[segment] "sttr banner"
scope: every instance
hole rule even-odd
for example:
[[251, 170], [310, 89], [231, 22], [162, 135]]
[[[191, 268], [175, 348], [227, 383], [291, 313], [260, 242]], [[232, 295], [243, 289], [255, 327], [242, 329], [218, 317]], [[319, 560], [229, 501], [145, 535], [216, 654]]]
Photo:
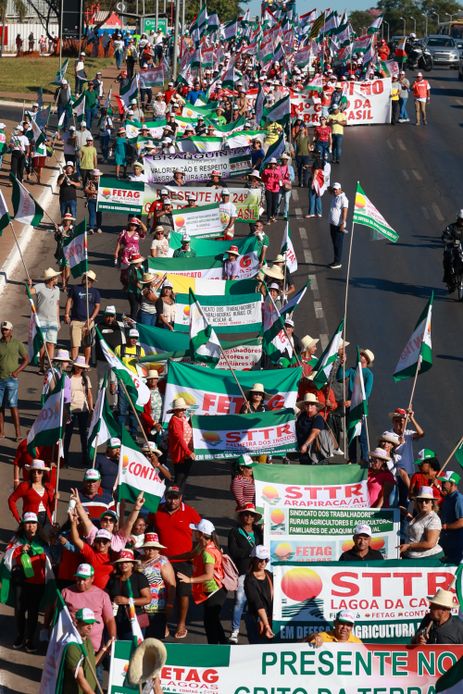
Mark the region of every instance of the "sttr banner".
[[[223, 264], [222, 259], [215, 256], [200, 256], [191, 258], [175, 257], [163, 257], [148, 258], [148, 265], [149, 271], [162, 274], [176, 274], [198, 279], [215, 280], [221, 280], [223, 276]], [[238, 279], [254, 279], [259, 269], [259, 263], [257, 254], [254, 250], [239, 256], [238, 261]]]
[[385, 559], [398, 559], [400, 516], [399, 509], [317, 509], [282, 507], [272, 507], [265, 503], [264, 512], [264, 544], [270, 552], [272, 562], [287, 561], [337, 561], [343, 552], [350, 550], [353, 546], [353, 530], [358, 523], [365, 523], [371, 526], [372, 531], [371, 548], [380, 551]]
[[[234, 295], [236, 294], [214, 296], [209, 295], [197, 297], [208, 323], [220, 334], [235, 333], [260, 333], [262, 326], [262, 296], [255, 292], [251, 294]], [[190, 318], [190, 307], [189, 294], [176, 294], [174, 331], [189, 332]]]
[[[152, 202], [160, 198], [160, 190], [166, 188], [169, 192], [169, 196], [174, 205], [185, 205], [187, 201], [187, 195], [193, 195], [197, 206], [208, 205], [215, 203], [219, 205], [222, 201], [221, 193], [223, 188], [201, 187], [180, 187], [165, 185], [158, 186], [146, 184], [145, 189], [143, 206], [146, 213], [147, 213]], [[227, 187], [230, 194], [230, 202], [236, 206], [237, 210], [237, 222], [256, 222], [259, 218], [259, 210], [261, 202], [261, 188], [250, 189], [242, 187]]]
[[[451, 668], [463, 655], [463, 645], [404, 646], [330, 643], [316, 650], [303, 643], [283, 644], [247, 645], [241, 648], [227, 645], [179, 644], [166, 643], [167, 660], [160, 673], [160, 684], [164, 694], [192, 694], [198, 692], [202, 694], [434, 694], [436, 679]], [[139, 691], [138, 686], [130, 686], [127, 681], [128, 664], [133, 648], [131, 641], [115, 641], [112, 646], [108, 690], [108, 694], [132, 694]]]
[[256, 507], [263, 511], [266, 503], [272, 507], [327, 508], [345, 509], [349, 508], [362, 509], [370, 507], [367, 483], [368, 471], [356, 465], [305, 466], [269, 465], [257, 465], [254, 469], [254, 476], [256, 492]]
[[97, 210], [128, 214], [141, 215], [143, 209], [144, 187], [144, 183], [131, 181], [122, 181], [116, 178], [106, 176], [102, 176], [99, 181], [97, 200]]
[[[359, 82], [347, 82], [344, 86], [344, 95], [349, 99], [345, 112], [348, 125], [384, 124], [390, 122], [390, 108], [391, 78]], [[317, 94], [313, 97], [314, 92], [307, 92], [303, 93], [291, 92], [291, 115], [302, 119], [309, 125], [318, 125], [322, 108], [320, 98]]]
[[223, 228], [219, 206], [216, 202], [211, 204], [188, 208], [184, 207], [172, 211], [172, 216], [174, 227], [174, 231], [178, 233], [186, 234], [192, 237], [198, 236], [207, 237], [221, 236], [223, 233]]
[[[284, 641], [305, 639], [309, 634], [330, 628], [338, 611], [346, 609], [354, 613], [356, 619], [353, 633], [363, 641], [378, 643], [409, 643], [429, 609], [428, 596], [434, 596], [439, 588], [449, 590], [458, 566], [443, 565], [437, 560], [392, 560], [351, 563], [343, 562], [329, 562], [313, 564], [299, 562], [282, 562], [273, 564], [274, 594], [272, 630]], [[455, 598], [453, 614], [458, 614], [458, 604]]]
[[252, 169], [250, 150], [248, 147], [231, 150], [223, 150], [211, 152], [163, 154], [144, 158], [145, 175], [149, 183], [172, 183], [174, 178], [174, 172], [177, 168], [185, 173], [185, 182], [200, 181], [209, 181], [212, 170], [219, 170], [223, 178], [227, 178], [235, 176], [240, 176], [250, 173]]
[[194, 450], [197, 460], [212, 460], [220, 458], [234, 458], [244, 454], [257, 455], [270, 455], [283, 456], [287, 453], [295, 450], [296, 445], [295, 422], [294, 410], [283, 409], [268, 412], [232, 415], [196, 415], [192, 416], [193, 440]]
[[[244, 399], [238, 386], [230, 371], [221, 370], [218, 366], [213, 369], [203, 366], [170, 362], [169, 367], [164, 402], [164, 411], [163, 422], [167, 422], [170, 418], [167, 413], [174, 399], [178, 397], [183, 397], [188, 405], [190, 414], [205, 415], [220, 415], [239, 414], [241, 408], [244, 403]], [[298, 382], [301, 376], [302, 368], [293, 368], [265, 371], [259, 371], [258, 376], [267, 394], [265, 405], [267, 411], [295, 408], [296, 403]], [[255, 384], [256, 372], [236, 372], [238, 382], [245, 393]]]

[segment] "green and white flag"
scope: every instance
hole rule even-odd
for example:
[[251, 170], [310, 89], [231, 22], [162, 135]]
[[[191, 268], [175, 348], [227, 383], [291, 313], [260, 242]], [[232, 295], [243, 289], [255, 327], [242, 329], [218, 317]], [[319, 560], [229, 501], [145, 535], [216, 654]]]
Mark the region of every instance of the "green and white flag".
[[[198, 295], [193, 286], [189, 288], [195, 291], [194, 300], [200, 307], [200, 311], [208, 325], [221, 337], [227, 335], [231, 337], [233, 333], [260, 333], [262, 326], [262, 297], [259, 293], [239, 294], [232, 293], [213, 295]], [[191, 330], [191, 316], [190, 305], [192, 301], [190, 293], [186, 294], [178, 292], [176, 296], [174, 327], [175, 331], [187, 332]]]
[[195, 153], [221, 151], [222, 147], [222, 137], [192, 136], [191, 137], [183, 138], [176, 142], [178, 150], [181, 152], [188, 152]]
[[463, 690], [463, 658], [460, 658], [454, 665], [437, 680], [436, 686], [435, 690], [437, 694], [461, 694]]
[[119, 461], [118, 480], [118, 500], [128, 500], [134, 504], [138, 496], [142, 491], [145, 501], [144, 508], [151, 512], [156, 512], [165, 491], [165, 483], [160, 478], [157, 470], [143, 454], [128, 432], [124, 427], [122, 433], [122, 442]]
[[214, 330], [208, 322], [200, 305], [194, 293], [191, 289], [189, 293], [190, 301], [190, 352], [192, 360], [212, 364], [217, 364], [221, 356], [222, 350], [219, 340]]
[[[164, 403], [163, 423], [167, 423], [170, 417], [168, 413], [174, 399], [182, 396], [188, 404], [190, 414], [202, 415], [239, 414], [244, 401], [240, 387], [246, 393], [256, 381], [256, 371], [236, 371], [235, 376], [228, 370], [184, 363], [170, 362], [168, 372]], [[294, 409], [297, 399], [298, 383], [302, 374], [302, 367], [259, 371], [258, 377], [266, 392], [265, 405], [267, 411], [279, 410], [283, 408]]]
[[417, 370], [419, 375], [430, 369], [432, 365], [432, 309], [434, 294], [433, 292], [416, 324], [415, 328], [402, 353], [397, 364], [393, 376], [395, 382], [414, 377]]
[[4, 229], [9, 225], [10, 221], [10, 217], [5, 199], [1, 190], [0, 193], [0, 237], [2, 234]]
[[400, 238], [396, 231], [391, 227], [380, 213], [367, 197], [359, 183], [357, 183], [353, 218], [353, 222], [359, 224], [366, 226], [378, 233], [394, 244]]
[[30, 304], [31, 313], [30, 316], [28, 334], [28, 353], [30, 362], [34, 365], [38, 365], [38, 357], [41, 349], [45, 343], [43, 334], [32, 296], [29, 289], [26, 284], [26, 291]]
[[368, 404], [366, 399], [362, 368], [359, 349], [357, 347], [357, 365], [355, 373], [354, 383], [351, 396], [351, 402], [347, 416], [347, 436], [349, 445], [354, 438], [360, 436], [362, 423], [364, 419], [368, 414]]
[[244, 454], [257, 455], [265, 454], [283, 456], [288, 452], [294, 452], [297, 448], [294, 410], [283, 409], [267, 412], [257, 412], [249, 414], [227, 415], [201, 415], [192, 417], [193, 438], [194, 450], [197, 460], [213, 460], [221, 458], [235, 458]]
[[138, 94], [138, 72], [128, 84], [120, 89], [119, 95], [126, 108], [128, 108], [132, 99], [137, 98]]
[[85, 109], [85, 92], [82, 92], [79, 97], [75, 98], [71, 98], [71, 107], [74, 114], [78, 123], [79, 123], [84, 119]]
[[381, 15], [376, 18], [368, 28], [367, 31], [368, 34], [377, 34], [379, 31], [381, 27], [383, 20], [383, 15]]
[[268, 148], [265, 156], [263, 161], [261, 165], [261, 171], [266, 166], [269, 161], [273, 158], [279, 159], [285, 150], [285, 136], [282, 132], [278, 139], [272, 144]]
[[120, 436], [120, 428], [115, 419], [110, 407], [106, 396], [107, 384], [106, 375], [99, 390], [89, 427], [88, 434], [89, 458], [93, 460], [95, 449], [104, 444], [111, 438]]
[[65, 660], [67, 651], [70, 645], [77, 644], [82, 652], [82, 659], [86, 655], [86, 651], [79, 633], [77, 630], [62, 596], [60, 591], [56, 591], [56, 610], [54, 620], [54, 625], [49, 639], [45, 661], [42, 669], [42, 673], [39, 690], [39, 694], [62, 694], [63, 690], [65, 671]]
[[100, 342], [100, 346], [105, 357], [109, 365], [114, 372], [119, 381], [123, 383], [133, 404], [138, 411], [143, 411], [145, 405], [150, 398], [150, 391], [139, 375], [127, 367], [115, 354], [104, 339], [97, 327], [96, 331]]
[[50, 392], [44, 401], [42, 407], [27, 436], [27, 448], [32, 453], [37, 446], [52, 446], [62, 439], [63, 431], [64, 380], [66, 376], [63, 374], [60, 381], [52, 392]]
[[12, 191], [13, 217], [15, 221], [35, 227], [40, 224], [44, 215], [44, 211], [21, 182], [10, 172], [10, 179], [12, 183], [13, 190]]
[[34, 144], [35, 149], [45, 142], [46, 138], [45, 134], [39, 126], [35, 119], [31, 119], [31, 125], [33, 134]]
[[74, 278], [81, 277], [83, 273], [88, 270], [87, 232], [86, 229], [86, 221], [85, 219], [74, 228], [72, 235], [67, 238], [63, 243], [63, 254], [70, 269], [71, 273]]
[[61, 85], [62, 80], [65, 78], [65, 75], [68, 67], [69, 61], [68, 57], [63, 63], [61, 67], [56, 73], [54, 81], [51, 83], [57, 85]]
[[298, 263], [293, 244], [291, 238], [289, 227], [289, 223], [287, 220], [284, 232], [280, 250], [281, 254], [285, 257], [286, 263], [286, 267], [290, 273], [295, 273], [298, 268]]
[[341, 343], [344, 324], [343, 319], [338, 326], [330, 341], [313, 369], [313, 373], [314, 375], [312, 381], [318, 390], [319, 389], [323, 388], [328, 382], [334, 364], [338, 357], [338, 351]]
[[277, 122], [284, 127], [289, 121], [290, 115], [290, 97], [291, 96], [287, 95], [268, 108], [264, 108], [264, 117], [267, 122]]

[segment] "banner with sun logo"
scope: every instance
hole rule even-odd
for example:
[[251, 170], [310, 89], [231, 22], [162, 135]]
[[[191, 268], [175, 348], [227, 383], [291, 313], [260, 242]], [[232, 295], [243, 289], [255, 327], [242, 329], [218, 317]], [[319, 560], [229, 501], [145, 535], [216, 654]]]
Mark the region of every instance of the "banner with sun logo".
[[[208, 295], [202, 296], [198, 294], [197, 298], [208, 322], [219, 334], [236, 333], [245, 333], [260, 332], [262, 325], [262, 294], [254, 292], [250, 294], [234, 295], [236, 294], [214, 296]], [[176, 294], [174, 331], [188, 332], [190, 320], [190, 309], [189, 294]]]
[[160, 477], [158, 471], [141, 451], [128, 432], [123, 427], [122, 432], [122, 443], [120, 451], [118, 478], [118, 501], [125, 500], [135, 503], [139, 494], [143, 492], [144, 500], [144, 508], [151, 512], [156, 511], [165, 491], [165, 484]]
[[174, 226], [174, 231], [179, 233], [186, 234], [192, 237], [197, 236], [205, 237], [220, 236], [223, 232], [224, 226], [221, 220], [219, 205], [216, 203], [206, 205], [180, 208], [172, 211], [172, 215]]
[[368, 470], [356, 465], [307, 466], [291, 465], [257, 465], [254, 469], [254, 476], [256, 492], [256, 506], [262, 513], [266, 503], [272, 507], [325, 508], [335, 508], [342, 510], [349, 508], [361, 509], [370, 507], [367, 483]]
[[384, 559], [398, 559], [400, 516], [398, 509], [345, 509], [341, 512], [337, 509], [314, 509], [286, 507], [272, 507], [265, 503], [264, 520], [264, 543], [270, 553], [271, 561], [337, 561], [343, 552], [351, 550], [354, 545], [353, 538], [354, 528], [360, 523], [368, 524], [372, 532], [370, 547], [381, 552]]
[[[289, 452], [294, 452], [296, 448], [295, 417], [294, 410], [283, 409], [275, 411], [233, 415], [196, 415], [192, 417], [193, 438], [194, 450], [197, 460], [212, 460], [222, 458], [235, 458], [245, 454], [260, 456], [265, 455], [283, 456]], [[256, 465], [256, 467], [271, 467], [266, 465]], [[289, 466], [277, 466], [287, 469]]]
[[[442, 565], [439, 559], [428, 558], [419, 560], [393, 560], [358, 562], [327, 562], [323, 563], [281, 562], [273, 564], [274, 594], [272, 630], [283, 641], [303, 641], [310, 633], [332, 630], [337, 613], [341, 610], [349, 610], [354, 616], [353, 634], [363, 641], [385, 644], [409, 643], [419, 628], [423, 619], [429, 612], [429, 596], [435, 596], [439, 589], [450, 590], [458, 567], [454, 565]], [[452, 613], [457, 616], [459, 608], [456, 594]]]
[[353, 219], [354, 223], [366, 226], [370, 228], [393, 243], [397, 242], [399, 238], [398, 234], [388, 223], [368, 198], [359, 183], [357, 181]]

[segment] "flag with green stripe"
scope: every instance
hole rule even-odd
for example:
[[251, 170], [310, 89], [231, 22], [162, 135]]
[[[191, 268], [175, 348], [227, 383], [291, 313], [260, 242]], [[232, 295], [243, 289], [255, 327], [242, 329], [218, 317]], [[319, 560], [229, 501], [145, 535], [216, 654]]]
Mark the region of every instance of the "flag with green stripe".
[[338, 353], [342, 338], [342, 334], [344, 325], [343, 319], [338, 326], [329, 343], [314, 367], [313, 372], [314, 375], [312, 381], [317, 389], [321, 389], [328, 383], [332, 369], [338, 357]]
[[85, 219], [74, 228], [72, 235], [71, 235], [63, 242], [63, 253], [64, 257], [73, 277], [81, 277], [83, 273], [88, 270], [87, 232], [86, 229], [86, 221]]
[[152, 464], [143, 454], [135, 442], [125, 428], [122, 428], [122, 442], [120, 454], [118, 476], [118, 501], [125, 500], [135, 503], [141, 491], [145, 499], [144, 508], [151, 512], [156, 512], [165, 491], [165, 483], [160, 478], [156, 468]]
[[98, 446], [105, 444], [111, 438], [120, 436], [120, 427], [117, 423], [110, 407], [106, 396], [107, 386], [107, 377], [106, 375], [99, 390], [89, 427], [88, 436], [89, 456], [92, 461]]
[[393, 243], [397, 242], [399, 238], [398, 233], [389, 225], [381, 214], [371, 202], [366, 195], [359, 183], [357, 183], [354, 208], [353, 221], [355, 223], [367, 226]]
[[198, 361], [210, 364], [217, 364], [220, 358], [222, 350], [219, 340], [213, 328], [208, 322], [202, 309], [193, 291], [190, 289], [189, 295], [190, 299], [190, 354], [193, 361]]
[[28, 334], [28, 353], [30, 362], [34, 365], [38, 365], [38, 359], [40, 351], [44, 345], [45, 342], [43, 333], [32, 296], [28, 287], [26, 285], [26, 291], [30, 304], [31, 313], [30, 316]]
[[417, 370], [419, 375], [430, 369], [432, 365], [432, 309], [434, 294], [433, 291], [427, 303], [416, 324], [413, 332], [401, 354], [393, 375], [394, 381], [399, 381], [414, 377]]
[[11, 172], [10, 177], [12, 184], [12, 201], [15, 221], [35, 227], [40, 224], [44, 215], [44, 211], [25, 187]]
[[55, 389], [49, 393], [43, 403], [42, 408], [32, 426], [27, 436], [27, 448], [31, 453], [39, 446], [52, 446], [62, 439], [63, 431], [63, 419], [64, 387], [65, 375], [63, 374]]
[[2, 234], [4, 229], [9, 225], [10, 221], [10, 217], [5, 199], [1, 190], [0, 193], [0, 237]]
[[363, 419], [368, 415], [368, 405], [365, 392], [362, 367], [360, 359], [360, 352], [357, 346], [357, 363], [349, 410], [347, 417], [347, 436], [349, 445], [354, 438], [360, 436]]

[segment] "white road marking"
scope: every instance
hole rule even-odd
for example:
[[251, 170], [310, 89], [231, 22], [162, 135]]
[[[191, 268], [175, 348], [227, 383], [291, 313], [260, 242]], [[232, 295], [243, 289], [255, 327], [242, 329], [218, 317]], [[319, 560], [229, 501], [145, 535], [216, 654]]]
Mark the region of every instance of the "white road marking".
[[310, 250], [304, 249], [303, 253], [305, 262], [310, 264], [314, 261], [313, 260], [312, 254]]
[[297, 217], [302, 217], [303, 215], [302, 208], [298, 207], [295, 208], [295, 213]]
[[324, 311], [322, 305], [320, 301], [314, 301], [313, 305], [316, 317], [319, 319], [324, 317]]
[[299, 232], [301, 239], [308, 239], [308, 236], [306, 228], [302, 227], [299, 227]]
[[430, 215], [428, 210], [426, 206], [422, 206], [421, 208], [423, 213], [423, 215], [426, 219], [430, 219]]
[[412, 169], [412, 173], [415, 178], [419, 181], [422, 181], [423, 179], [421, 175], [416, 169]]
[[459, 98], [456, 98], [455, 100], [456, 104], [461, 105], [459, 106], [463, 106], [463, 100]]
[[394, 148], [394, 144], [390, 141], [392, 140], [387, 140], [386, 143], [387, 141], [387, 145], [392, 151]]
[[399, 137], [397, 141], [399, 146], [399, 147], [402, 151], [406, 151], [407, 148], [406, 147], [402, 139], [400, 138]]
[[324, 333], [320, 333], [320, 345], [322, 350], [324, 350], [327, 346], [329, 341], [329, 337], [328, 334]]
[[444, 221], [444, 217], [437, 203], [433, 202], [432, 204], [432, 208], [434, 212], [435, 216], [438, 220], [438, 221], [442, 222]]
[[402, 169], [402, 173], [405, 179], [408, 181], [410, 180], [410, 177], [408, 173], [405, 169]]
[[308, 279], [310, 280], [310, 286], [313, 293], [317, 300], [319, 296], [318, 283], [317, 279], [315, 275], [309, 275]]
[[293, 188], [293, 198], [295, 201], [299, 201], [299, 192], [297, 188]]

